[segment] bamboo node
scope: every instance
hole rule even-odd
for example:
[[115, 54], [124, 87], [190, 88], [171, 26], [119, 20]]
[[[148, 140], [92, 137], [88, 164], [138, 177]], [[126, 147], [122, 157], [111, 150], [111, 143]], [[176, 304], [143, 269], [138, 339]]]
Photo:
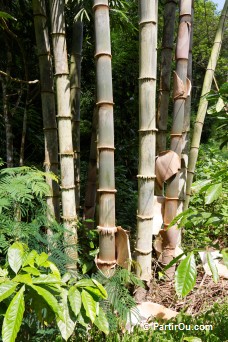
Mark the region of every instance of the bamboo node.
[[140, 81], [148, 82], [152, 81], [156, 81], [157, 80], [154, 76], [150, 76], [146, 75], [148, 76], [140, 77], [137, 79]]
[[155, 179], [156, 177], [156, 175], [155, 174], [147, 175], [143, 175], [139, 174], [138, 176], [137, 174], [137, 178], [145, 179], [149, 179], [147, 180], [151, 179]]
[[98, 107], [104, 105], [108, 105], [113, 106], [114, 104], [114, 102], [108, 101], [100, 101], [96, 102], [96, 104]]
[[142, 129], [137, 130], [140, 132], [146, 132], [144, 133], [149, 132], [156, 132], [159, 130], [157, 128], [147, 129], [142, 128]]
[[69, 120], [70, 119], [71, 120], [72, 119], [71, 115], [56, 115], [56, 118], [59, 119], [65, 119]]
[[93, 5], [92, 9], [95, 11], [97, 7], [102, 6], [103, 7], [107, 7], [105, 8], [109, 9], [109, 5], [104, 3], [97, 3]]
[[65, 151], [67, 152], [57, 153], [61, 156], [59, 157], [64, 156], [74, 156], [74, 152], [72, 152], [68, 151], [70, 152]]
[[106, 150], [110, 150], [114, 151], [115, 149], [115, 147], [111, 146], [98, 146], [97, 149], [99, 150], [103, 149]]
[[147, 255], [151, 253], [152, 251], [152, 249], [148, 250], [142, 250], [138, 248], [135, 248], [135, 251], [143, 255]]
[[60, 186], [60, 189], [63, 191], [67, 191], [73, 189], [75, 189], [75, 185], [71, 185], [73, 186]]
[[179, 198], [177, 197], [169, 197], [165, 196], [165, 200], [168, 200], [166, 201], [171, 200], [179, 200]]
[[112, 58], [112, 56], [110, 52], [103, 51], [103, 52], [96, 53], [94, 56], [95, 60], [96, 59], [103, 56], [107, 56], [111, 58]]
[[111, 193], [115, 193], [118, 191], [115, 189], [97, 189], [97, 192]]
[[170, 136], [172, 137], [176, 137], [174, 136], [178, 137], [182, 137], [182, 133], [171, 133]]
[[98, 232], [102, 234], [102, 235], [106, 235], [111, 234], [113, 237], [114, 235], [117, 231], [117, 227], [107, 227], [97, 226], [97, 228]]
[[145, 21], [141, 21], [140, 20], [139, 25], [147, 24], [151, 24], [151, 23], [155, 25], [157, 25], [157, 22], [154, 20], [143, 20]]
[[104, 264], [111, 265], [116, 265], [117, 264], [117, 260], [109, 261], [105, 261], [98, 258], [96, 260], [97, 265], [98, 264], [106, 265]]
[[153, 219], [153, 215], [147, 216], [141, 215], [137, 215], [137, 219], [138, 218], [141, 220], [149, 220]]
[[77, 221], [77, 216], [66, 216], [62, 215], [61, 218], [66, 221], [70, 222]]

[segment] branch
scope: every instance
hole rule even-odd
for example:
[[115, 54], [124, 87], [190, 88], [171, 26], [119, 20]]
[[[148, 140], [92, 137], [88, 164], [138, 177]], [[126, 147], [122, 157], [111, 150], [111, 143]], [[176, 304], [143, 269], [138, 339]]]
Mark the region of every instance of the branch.
[[0, 75], [2, 75], [9, 78], [11, 81], [19, 83], [28, 84], [34, 84], [39, 83], [39, 80], [27, 81], [16, 78], [11, 77], [10, 75], [0, 70]]

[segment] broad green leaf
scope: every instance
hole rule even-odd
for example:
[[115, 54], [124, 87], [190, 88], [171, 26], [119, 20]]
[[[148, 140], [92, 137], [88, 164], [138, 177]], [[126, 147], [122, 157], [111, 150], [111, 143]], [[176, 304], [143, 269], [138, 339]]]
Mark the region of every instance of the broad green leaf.
[[224, 108], [225, 104], [222, 98], [220, 96], [219, 98], [216, 105], [216, 112], [220, 112]]
[[55, 275], [57, 277], [59, 278], [57, 279], [61, 279], [61, 275], [56, 265], [52, 262], [48, 260], [41, 266], [48, 267], [51, 269], [53, 275]]
[[213, 258], [210, 252], [207, 252], [207, 260], [210, 270], [211, 271], [214, 282], [217, 283], [219, 279], [218, 270]]
[[36, 256], [36, 260], [35, 260], [37, 265], [39, 266], [43, 266], [43, 265], [47, 260], [48, 258], [48, 254], [44, 253], [43, 251], [42, 253]]
[[107, 299], [108, 297], [107, 292], [103, 286], [95, 279], [92, 279], [93, 283], [96, 285], [99, 290], [101, 294], [101, 296], [103, 299]]
[[40, 271], [36, 268], [31, 266], [26, 266], [28, 267], [23, 267], [22, 270], [30, 274], [35, 276], [39, 276], [40, 275]]
[[23, 260], [24, 253], [24, 249], [22, 244], [18, 242], [16, 242], [11, 246], [9, 247], [8, 252], [8, 258], [9, 264], [12, 270], [17, 274], [22, 264]]
[[63, 320], [65, 320], [64, 319], [61, 308], [59, 305], [58, 301], [56, 299], [50, 292], [43, 288], [39, 286], [33, 285], [28, 285], [32, 288], [41, 296], [43, 297], [43, 298], [52, 309], [57, 316], [58, 317]]
[[12, 279], [15, 283], [16, 282], [27, 284], [32, 284], [32, 279], [30, 275], [31, 274], [20, 274], [18, 275]]
[[96, 287], [96, 286], [91, 279], [82, 279], [80, 280], [76, 283], [77, 288], [78, 287], [85, 287], [87, 286]]
[[187, 295], [193, 288], [195, 284], [196, 280], [196, 275], [197, 273], [195, 261], [194, 254], [192, 251], [184, 260], [182, 260], [178, 267], [176, 271], [175, 278], [175, 288], [178, 295], [183, 297]]
[[86, 311], [86, 315], [91, 319], [92, 323], [93, 323], [96, 317], [96, 302], [93, 298], [86, 290], [82, 290], [81, 299], [82, 297], [82, 303]]
[[202, 180], [194, 182], [191, 188], [192, 192], [194, 192], [194, 193], [199, 191], [202, 188], [208, 184], [212, 182], [211, 181], [210, 179], [205, 179], [207, 180]]
[[9, 282], [5, 282], [2, 284], [0, 284], [0, 302], [11, 295], [15, 290], [18, 284], [11, 281]]
[[222, 254], [224, 263], [228, 269], [228, 248], [226, 248], [222, 250], [221, 253]]
[[218, 199], [222, 192], [222, 183], [218, 183], [220, 184], [214, 184], [210, 186], [207, 190], [205, 194], [205, 204], [209, 204]]
[[91, 322], [87, 316], [86, 315], [85, 310], [82, 309], [78, 315], [77, 318], [77, 322], [83, 326], [87, 328], [88, 326]]
[[33, 279], [33, 283], [36, 284], [52, 284], [50, 283], [58, 284], [62, 283], [61, 279], [58, 279], [60, 278], [52, 274], [42, 274], [38, 277]]
[[109, 324], [106, 316], [102, 308], [100, 306], [99, 308], [99, 314], [96, 318], [94, 322], [94, 323], [99, 329], [100, 330], [104, 332], [105, 334], [109, 334]]
[[19, 332], [22, 321], [25, 308], [24, 297], [25, 286], [23, 286], [16, 294], [12, 300], [6, 312], [3, 323], [2, 330], [2, 338], [3, 342], [14, 342], [18, 333]]
[[102, 295], [99, 289], [94, 287], [85, 287], [85, 290], [92, 296], [95, 301], [99, 301], [102, 297]]
[[193, 342], [202, 342], [202, 340], [200, 338], [192, 336], [188, 336], [190, 337], [184, 337], [183, 341], [184, 339], [184, 341]]
[[62, 309], [63, 315], [63, 319], [61, 319], [57, 318], [57, 324], [62, 335], [63, 339], [67, 341], [72, 334], [73, 334], [75, 326], [75, 324], [72, 320], [70, 316], [69, 311], [67, 297], [68, 293], [67, 290], [64, 289], [61, 295], [62, 299], [60, 303], [60, 305]]
[[33, 250], [26, 256], [26, 257], [24, 261], [22, 267], [23, 265], [23, 267], [28, 265], [32, 267], [34, 267], [35, 258], [36, 258], [38, 254], [37, 251]]
[[64, 274], [62, 278], [62, 282], [67, 283], [71, 278], [71, 274], [68, 272]]
[[81, 295], [79, 290], [74, 286], [73, 286], [69, 289], [68, 296], [69, 300], [72, 310], [76, 316], [78, 315], [81, 309]]

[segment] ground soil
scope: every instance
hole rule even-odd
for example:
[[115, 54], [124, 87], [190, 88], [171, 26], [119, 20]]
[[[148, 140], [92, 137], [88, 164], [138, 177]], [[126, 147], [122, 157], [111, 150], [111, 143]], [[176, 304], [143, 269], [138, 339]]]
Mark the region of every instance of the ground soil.
[[194, 315], [205, 312], [210, 308], [216, 303], [223, 303], [228, 300], [228, 279], [220, 278], [217, 284], [213, 281], [212, 277], [204, 273], [203, 269], [199, 269], [197, 277], [196, 284], [194, 288], [185, 298], [181, 299], [178, 298], [175, 292], [174, 283], [173, 281], [169, 282], [155, 279], [150, 285], [150, 288], [147, 294], [146, 300], [154, 302], [163, 305], [168, 308], [178, 311], [184, 310], [187, 314]]

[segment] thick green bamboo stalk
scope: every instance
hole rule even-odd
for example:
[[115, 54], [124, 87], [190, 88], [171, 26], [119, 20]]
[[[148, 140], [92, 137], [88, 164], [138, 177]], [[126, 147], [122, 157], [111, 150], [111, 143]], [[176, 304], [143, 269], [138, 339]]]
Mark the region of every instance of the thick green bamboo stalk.
[[80, 204], [80, 106], [81, 84], [81, 64], [82, 54], [83, 32], [83, 23], [80, 21], [74, 21], [73, 25], [72, 46], [70, 66], [70, 73], [71, 95], [71, 103], [72, 125], [72, 133], [74, 156], [74, 170], [75, 182], [76, 210], [79, 214]]
[[98, 120], [99, 142], [98, 141], [99, 159], [99, 187], [98, 191], [99, 197], [99, 224], [98, 229], [100, 233], [99, 248], [99, 256], [97, 260], [97, 264], [100, 269], [107, 274], [109, 269], [116, 264], [115, 241], [115, 234], [117, 230], [115, 223], [115, 196], [114, 159], [114, 133], [113, 110], [112, 70], [111, 67], [111, 49], [110, 34], [109, 13], [108, 0], [94, 0], [94, 4], [95, 38], [96, 42], [95, 53], [96, 62], [97, 94]]
[[161, 152], [166, 150], [167, 127], [168, 115], [169, 100], [170, 92], [170, 85], [172, 65], [172, 60], [174, 41], [175, 18], [177, 1], [175, 0], [167, 0], [164, 7], [164, 20], [162, 44], [161, 59], [160, 91], [159, 97], [157, 119], [157, 126], [158, 130], [156, 138], [156, 151], [157, 155]]
[[[90, 149], [89, 163], [88, 172], [88, 176], [87, 180], [85, 194], [84, 215], [84, 220], [91, 219], [89, 220], [94, 220], [96, 204], [97, 181], [97, 125], [98, 117], [97, 108], [93, 112], [92, 131]], [[89, 229], [93, 229], [95, 223], [91, 222], [85, 222], [86, 225]]]
[[75, 201], [74, 168], [74, 157], [72, 139], [71, 111], [70, 102], [70, 84], [67, 57], [67, 53], [65, 33], [64, 4], [63, 0], [50, 0], [50, 8], [53, 46], [55, 67], [56, 90], [57, 100], [57, 111], [59, 142], [60, 165], [61, 175], [62, 205], [62, 215], [64, 226], [67, 230], [65, 234], [66, 254], [72, 259], [72, 263], [67, 265], [70, 270], [75, 271], [76, 269], [77, 251], [76, 253], [77, 234], [76, 227], [77, 219]]
[[137, 269], [137, 274], [143, 280], [147, 281], [151, 279], [151, 260], [152, 242], [153, 220], [154, 187], [155, 183], [155, 156], [156, 118], [156, 106], [155, 102], [156, 94], [156, 83], [157, 45], [157, 0], [143, 0], [139, 2], [139, 41], [140, 51], [139, 82], [139, 156], [138, 181], [138, 201], [137, 228], [136, 253], [138, 266]]
[[189, 204], [191, 192], [191, 187], [194, 175], [201, 137], [204, 122], [208, 105], [208, 102], [205, 96], [210, 90], [216, 66], [219, 56], [223, 37], [225, 29], [225, 25], [228, 14], [227, 12], [228, 8], [228, 0], [226, 0], [222, 11], [217, 30], [209, 61], [205, 75], [198, 109], [195, 123], [194, 128], [189, 157], [189, 161], [188, 170], [187, 180], [186, 199], [184, 205], [184, 209], [186, 210]]
[[[181, 0], [180, 5], [180, 20], [178, 32], [176, 52], [176, 71], [174, 74], [174, 104], [173, 121], [171, 133], [171, 150], [175, 152], [181, 160], [182, 144], [182, 135], [184, 123], [184, 117], [185, 101], [189, 91], [190, 83], [187, 78], [187, 72], [189, 49], [191, 18], [191, 0]], [[164, 217], [164, 229], [161, 233], [163, 241], [162, 242], [163, 251], [162, 256], [162, 264], [166, 265], [173, 259], [179, 235], [179, 231], [175, 225], [169, 229], [166, 229], [175, 217], [177, 213], [178, 202], [180, 173], [178, 172], [173, 177], [168, 180], [167, 184]], [[172, 267], [169, 271], [169, 276], [174, 276], [174, 270]]]
[[[34, 23], [38, 56], [39, 60], [42, 108], [44, 132], [45, 150], [45, 159], [44, 163], [46, 172], [52, 171], [56, 176], [58, 174], [58, 139], [57, 134], [56, 113], [55, 106], [54, 87], [52, 65], [52, 60], [51, 56], [47, 22], [45, 0], [33, 0], [32, 4], [33, 6]], [[59, 187], [57, 183], [49, 178], [46, 179], [50, 187], [50, 196], [47, 197], [47, 205], [49, 210], [50, 216], [54, 217], [58, 222], [60, 217], [59, 212]]]

